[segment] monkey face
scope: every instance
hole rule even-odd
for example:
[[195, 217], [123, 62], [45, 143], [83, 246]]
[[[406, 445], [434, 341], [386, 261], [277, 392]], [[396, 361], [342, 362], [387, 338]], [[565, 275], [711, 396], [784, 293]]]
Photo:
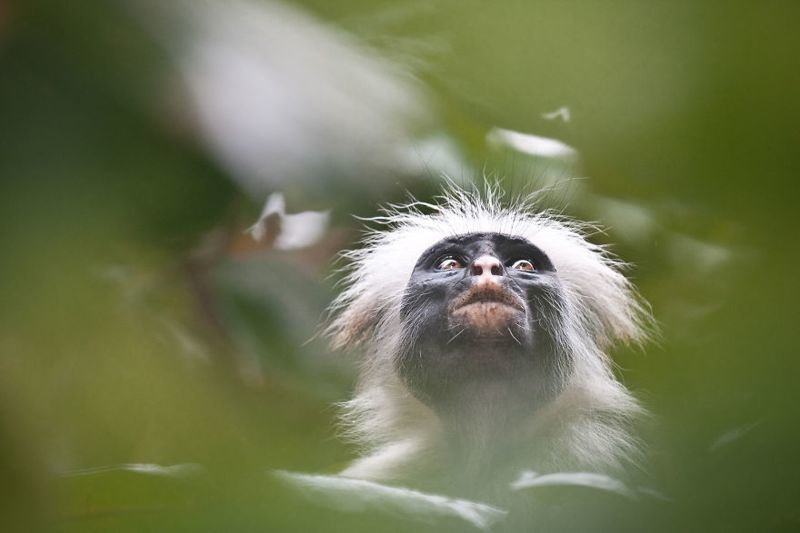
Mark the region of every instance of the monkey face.
[[543, 251], [525, 239], [494, 233], [473, 233], [444, 239], [425, 251], [418, 259], [403, 298], [401, 312], [406, 343], [396, 362], [397, 369], [413, 393], [427, 403], [447, 402], [462, 391], [478, 392], [488, 387], [501, 388], [509, 393], [538, 396], [554, 387], [557, 358], [554, 337], [559, 322], [561, 287], [553, 264]]

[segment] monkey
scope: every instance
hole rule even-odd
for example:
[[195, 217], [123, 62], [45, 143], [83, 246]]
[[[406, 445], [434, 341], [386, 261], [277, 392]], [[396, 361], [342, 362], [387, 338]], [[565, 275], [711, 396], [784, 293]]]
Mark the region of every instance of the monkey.
[[643, 344], [654, 325], [649, 307], [623, 273], [626, 265], [606, 248], [587, 239], [600, 228], [539, 207], [537, 194], [507, 200], [497, 185], [481, 191], [461, 189], [451, 184], [436, 201], [389, 206], [373, 220], [378, 229], [368, 230], [362, 247], [343, 253], [349, 264], [342, 291], [331, 305], [332, 318], [327, 329], [335, 349], [359, 350], [364, 354], [353, 398], [342, 403], [344, 435], [359, 445], [362, 455], [343, 470], [340, 476], [389, 483], [435, 483], [507, 485], [520, 470], [615, 472], [636, 461], [640, 448], [631, 427], [646, 410], [614, 375], [609, 350], [615, 343]]

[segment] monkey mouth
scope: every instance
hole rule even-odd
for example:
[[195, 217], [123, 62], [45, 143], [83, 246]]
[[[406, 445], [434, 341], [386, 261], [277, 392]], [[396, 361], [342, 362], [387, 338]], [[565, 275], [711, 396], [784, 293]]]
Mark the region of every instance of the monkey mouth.
[[454, 312], [466, 306], [477, 304], [497, 304], [507, 306], [521, 312], [525, 312], [525, 306], [520, 297], [514, 293], [506, 289], [499, 285], [479, 285], [469, 289], [453, 301], [451, 309]]
[[473, 329], [479, 334], [507, 333], [509, 327], [517, 323], [526, 311], [525, 305], [520, 297], [498, 285], [484, 285], [471, 288], [453, 301], [450, 308], [451, 319], [457, 324]]

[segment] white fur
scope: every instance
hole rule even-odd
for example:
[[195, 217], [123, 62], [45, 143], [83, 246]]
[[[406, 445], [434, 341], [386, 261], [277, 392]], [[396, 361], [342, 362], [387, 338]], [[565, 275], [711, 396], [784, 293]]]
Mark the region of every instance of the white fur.
[[367, 353], [355, 397], [343, 405], [347, 435], [362, 447], [364, 454], [342, 473], [347, 476], [375, 480], [406, 479], [439, 463], [444, 455], [442, 428], [436, 415], [408, 392], [394, 372], [392, 357], [404, 341], [400, 325], [400, 306], [406, 285], [420, 253], [445, 237], [476, 232], [493, 232], [522, 237], [544, 250], [553, 263], [564, 289], [563, 327], [557, 342], [574, 358], [565, 390], [549, 405], [532, 410], [528, 421], [520, 429], [531, 444], [526, 466], [540, 472], [562, 468], [605, 469], [618, 467], [638, 449], [628, 429], [633, 418], [642, 412], [638, 403], [614, 376], [606, 350], [616, 341], [641, 343], [651, 322], [649, 313], [620, 269], [624, 266], [604, 248], [586, 240], [586, 235], [598, 228], [549, 212], [536, 212], [533, 197], [504, 204], [496, 188], [489, 188], [482, 194], [453, 188], [435, 204], [418, 202], [386, 209], [385, 215], [372, 220], [383, 227], [368, 234], [363, 247], [345, 254], [351, 265], [344, 290], [331, 307], [336, 315], [329, 329], [336, 346], [348, 348], [360, 347]]

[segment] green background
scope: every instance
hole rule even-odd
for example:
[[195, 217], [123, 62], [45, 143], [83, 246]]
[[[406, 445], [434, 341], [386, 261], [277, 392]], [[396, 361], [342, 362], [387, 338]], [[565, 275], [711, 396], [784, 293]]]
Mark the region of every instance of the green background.
[[[224, 531], [408, 530], [402, 516], [331, 516], [273, 484], [267, 473], [273, 468], [332, 473], [355, 454], [335, 437], [335, 401], [347, 398], [354, 376], [352, 360], [329, 352], [317, 333], [325, 306], [335, 294], [334, 253], [358, 240], [360, 224], [349, 215], [375, 215], [377, 204], [404, 199], [408, 190], [425, 200], [437, 191], [437, 175], [399, 176], [367, 194], [336, 179], [291, 189], [289, 210], [331, 209], [332, 224], [324, 243], [305, 253], [249, 248], [241, 232], [258, 216], [260, 200], [246, 197], [198, 140], [165, 117], [165, 88], [176, 71], [168, 55], [121, 2], [0, 1], [0, 479], [2, 530]], [[608, 235], [597, 237], [635, 267], [630, 274], [653, 310], [662, 332], [657, 342], [617, 354], [618, 373], [654, 414], [641, 432], [648, 445], [647, 478], [667, 500], [628, 505], [635, 531], [794, 531], [800, 528], [798, 378], [798, 192], [800, 125], [800, 4], [796, 2], [480, 1], [313, 1], [295, 4], [398, 61], [411, 63], [436, 115], [427, 127], [459, 146], [467, 175], [501, 176], [508, 190], [527, 190], [553, 172], [578, 174], [579, 194], [563, 196], [565, 212], [609, 226]], [[563, 170], [554, 162], [486, 148], [485, 134], [493, 126], [561, 139], [580, 151], [580, 166]], [[89, 473], [82, 469], [130, 463], [199, 463], [207, 470], [200, 478], [174, 479], [117, 470]], [[571, 121], [545, 120], [542, 114], [567, 104]], [[589, 529], [620, 530], [613, 517]]]

